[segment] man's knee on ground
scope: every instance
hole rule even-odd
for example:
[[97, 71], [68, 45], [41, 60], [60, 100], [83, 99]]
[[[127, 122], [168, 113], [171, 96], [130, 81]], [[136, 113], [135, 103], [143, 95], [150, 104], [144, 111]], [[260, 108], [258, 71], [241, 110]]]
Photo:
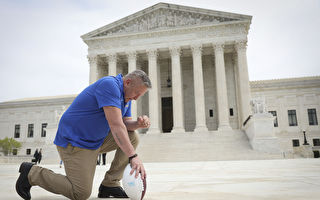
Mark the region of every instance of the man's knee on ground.
[[135, 131], [128, 131], [128, 134], [131, 142], [135, 149], [138, 145], [139, 143], [139, 136], [137, 132]]
[[83, 188], [85, 189], [81, 189], [74, 191], [74, 199], [77, 200], [85, 200], [89, 198], [91, 194], [92, 190], [92, 188]]

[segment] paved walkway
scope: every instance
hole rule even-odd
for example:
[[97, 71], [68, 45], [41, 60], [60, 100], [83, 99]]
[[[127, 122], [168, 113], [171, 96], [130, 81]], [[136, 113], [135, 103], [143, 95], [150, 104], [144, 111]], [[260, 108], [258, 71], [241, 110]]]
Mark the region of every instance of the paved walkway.
[[[265, 160], [231, 161], [196, 162], [180, 163], [146, 163], [145, 166], [147, 170], [148, 176], [147, 180], [148, 184], [145, 200], [187, 200], [191, 199], [204, 200], [291, 200], [318, 200], [320, 196], [320, 159], [292, 159], [290, 160]], [[20, 199], [14, 190], [16, 180], [18, 176], [18, 165], [0, 164], [0, 199], [9, 200]], [[59, 200], [66, 199], [63, 196], [52, 194], [38, 187], [33, 187], [31, 190], [33, 200]], [[93, 192], [90, 199], [97, 199], [98, 188], [106, 170], [110, 166], [98, 166], [95, 176]], [[56, 165], [46, 165], [45, 167], [49, 168], [56, 172], [65, 173]]]

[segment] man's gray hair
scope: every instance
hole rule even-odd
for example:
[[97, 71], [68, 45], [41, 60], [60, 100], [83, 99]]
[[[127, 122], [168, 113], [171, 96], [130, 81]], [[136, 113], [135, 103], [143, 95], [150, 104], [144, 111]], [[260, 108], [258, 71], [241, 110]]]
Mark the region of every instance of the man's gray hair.
[[148, 76], [144, 71], [138, 69], [126, 75], [125, 78], [135, 79], [136, 81], [137, 77], [147, 88], [151, 88], [152, 86], [151, 82]]

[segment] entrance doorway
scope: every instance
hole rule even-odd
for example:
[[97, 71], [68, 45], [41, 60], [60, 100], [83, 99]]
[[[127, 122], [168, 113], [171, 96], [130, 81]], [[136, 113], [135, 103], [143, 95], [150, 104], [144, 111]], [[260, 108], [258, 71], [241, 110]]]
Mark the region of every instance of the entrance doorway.
[[162, 100], [162, 126], [163, 132], [171, 132], [171, 131], [173, 127], [173, 112], [172, 101], [172, 97], [163, 97]]

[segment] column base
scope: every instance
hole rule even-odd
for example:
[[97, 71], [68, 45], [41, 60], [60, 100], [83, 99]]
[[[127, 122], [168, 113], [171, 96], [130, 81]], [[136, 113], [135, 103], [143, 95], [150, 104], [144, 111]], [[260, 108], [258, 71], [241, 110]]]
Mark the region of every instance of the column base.
[[230, 131], [233, 129], [229, 126], [231, 125], [222, 125], [218, 127], [218, 131]]
[[185, 133], [185, 129], [181, 127], [173, 127], [172, 131], [170, 132], [173, 133]]
[[196, 133], [201, 132], [208, 132], [208, 128], [205, 126], [199, 126], [195, 128], [194, 131], [194, 132], [198, 132]]
[[149, 128], [147, 132], [145, 133], [148, 134], [160, 134], [161, 132], [159, 128]]

